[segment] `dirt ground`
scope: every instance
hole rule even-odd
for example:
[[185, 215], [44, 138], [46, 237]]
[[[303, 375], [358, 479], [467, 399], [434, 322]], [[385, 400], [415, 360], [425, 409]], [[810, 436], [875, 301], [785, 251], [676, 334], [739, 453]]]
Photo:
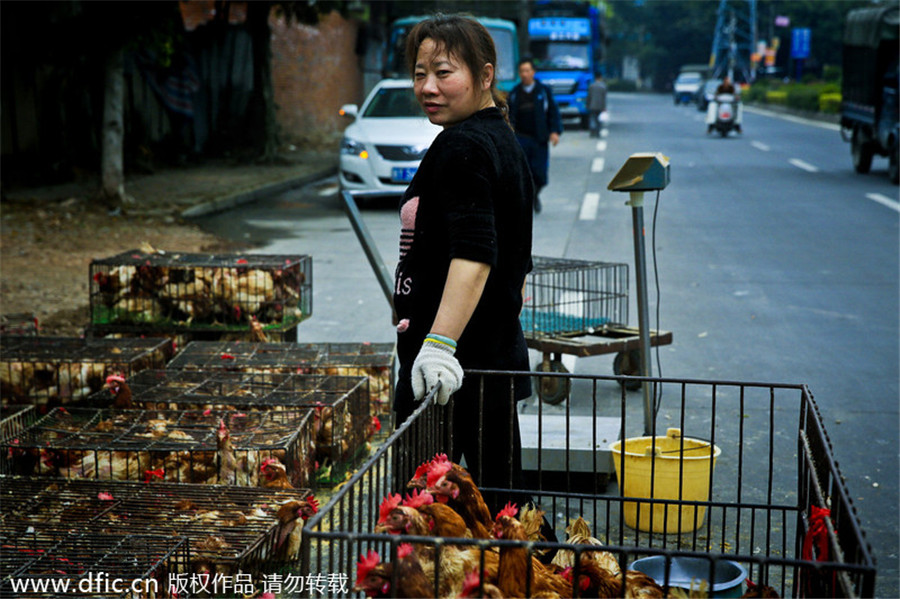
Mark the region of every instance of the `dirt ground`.
[[109, 257], [148, 244], [154, 248], [186, 252], [219, 252], [238, 251], [247, 247], [205, 233], [194, 224], [179, 217], [182, 209], [214, 199], [296, 177], [319, 165], [315, 156], [298, 155], [282, 164], [263, 166], [220, 163], [186, 168], [176, 168], [126, 178], [126, 193], [134, 199], [120, 214], [112, 215], [94, 199], [99, 183], [93, 180], [42, 188], [4, 190], [0, 211], [0, 315], [33, 314], [38, 320], [41, 334], [70, 336], [82, 334], [89, 321], [89, 266], [92, 259]]

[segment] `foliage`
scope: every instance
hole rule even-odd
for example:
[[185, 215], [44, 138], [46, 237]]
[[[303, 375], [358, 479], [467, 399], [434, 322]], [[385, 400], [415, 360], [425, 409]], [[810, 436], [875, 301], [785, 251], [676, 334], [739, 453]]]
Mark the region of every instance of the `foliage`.
[[616, 79], [607, 79], [607, 87], [609, 91], [624, 92], [633, 92], [637, 91], [637, 86], [636, 82], [632, 80]]
[[824, 81], [831, 82], [836, 82], [839, 86], [842, 76], [842, 69], [840, 66], [832, 65], [824, 65], [822, 77]]
[[840, 107], [842, 99], [842, 94], [838, 92], [820, 93], [819, 100], [819, 112], [830, 114], [836, 114], [840, 111]]

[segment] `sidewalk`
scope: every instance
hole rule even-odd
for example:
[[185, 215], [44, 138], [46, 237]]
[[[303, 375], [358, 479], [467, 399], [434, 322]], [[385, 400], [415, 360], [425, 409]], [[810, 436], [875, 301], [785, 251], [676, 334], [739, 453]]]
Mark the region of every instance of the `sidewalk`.
[[[199, 165], [160, 168], [151, 174], [126, 174], [125, 193], [134, 200], [123, 208], [127, 216], [160, 216], [192, 218], [228, 209], [240, 204], [285, 191], [337, 173], [338, 151], [328, 153], [298, 150], [281, 154], [278, 164], [234, 164], [224, 160], [205, 162]], [[4, 190], [3, 200], [10, 203], [46, 205], [58, 202], [90, 199], [97, 191], [100, 183], [93, 177], [82, 181], [52, 186]]]

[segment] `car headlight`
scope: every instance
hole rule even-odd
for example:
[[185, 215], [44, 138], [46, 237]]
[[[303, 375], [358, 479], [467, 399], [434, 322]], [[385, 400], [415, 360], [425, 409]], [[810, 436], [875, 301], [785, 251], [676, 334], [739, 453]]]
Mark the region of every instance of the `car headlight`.
[[357, 156], [364, 159], [368, 159], [368, 153], [364, 144], [360, 142], [347, 137], [344, 137], [341, 142], [340, 153], [343, 154]]

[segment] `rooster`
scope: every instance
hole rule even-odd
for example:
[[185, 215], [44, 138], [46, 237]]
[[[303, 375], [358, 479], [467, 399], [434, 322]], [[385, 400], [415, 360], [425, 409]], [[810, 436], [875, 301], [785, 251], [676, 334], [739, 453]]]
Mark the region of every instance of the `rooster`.
[[[413, 598], [434, 597], [434, 591], [429, 579], [409, 544], [401, 544], [397, 549], [397, 558], [394, 562], [382, 563], [378, 552], [371, 551], [365, 556], [360, 556], [360, 560], [357, 564], [357, 581], [353, 591], [364, 591], [367, 597], [386, 597]], [[392, 588], [392, 579], [396, 576], [397, 583], [396, 587]]]
[[427, 477], [427, 491], [434, 495], [435, 499], [450, 506], [462, 517], [474, 538], [490, 538], [490, 531], [493, 524], [489, 509], [484, 501], [482, 495], [469, 474], [464, 468], [448, 460], [432, 461]]
[[114, 374], [106, 377], [106, 385], [115, 399], [113, 401], [113, 407], [119, 409], [130, 409], [134, 407], [132, 399], [132, 392], [125, 379], [121, 374]]
[[289, 500], [282, 504], [275, 513], [280, 525], [275, 548], [277, 555], [287, 561], [293, 561], [297, 559], [302, 538], [302, 529], [304, 523], [318, 512], [319, 506], [314, 496], [310, 495], [302, 500]]
[[497, 515], [493, 531], [494, 538], [522, 542], [520, 546], [500, 546], [500, 557], [496, 584], [505, 597], [572, 597], [572, 583], [542, 564], [525, 546], [528, 539], [522, 525], [515, 517], [518, 511], [515, 505], [508, 503]]

